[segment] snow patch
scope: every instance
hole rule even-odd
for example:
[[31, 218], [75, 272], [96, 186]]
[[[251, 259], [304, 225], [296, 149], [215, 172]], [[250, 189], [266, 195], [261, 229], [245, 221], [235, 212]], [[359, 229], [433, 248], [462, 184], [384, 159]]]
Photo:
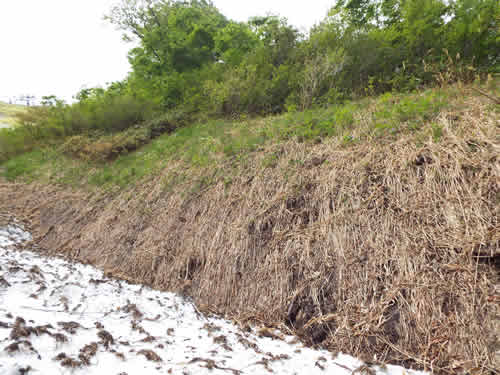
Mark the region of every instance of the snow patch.
[[24, 231], [22, 227], [12, 224], [5, 227], [0, 227], [0, 248], [4, 248], [30, 240], [31, 240], [31, 236], [28, 232]]

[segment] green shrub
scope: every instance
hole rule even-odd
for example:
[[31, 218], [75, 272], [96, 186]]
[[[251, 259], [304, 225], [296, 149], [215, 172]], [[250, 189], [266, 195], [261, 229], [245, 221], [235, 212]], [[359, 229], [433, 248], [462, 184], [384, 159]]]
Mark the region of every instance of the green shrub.
[[25, 152], [32, 150], [34, 148], [35, 144], [32, 134], [27, 131], [23, 128], [0, 128], [0, 162], [6, 161], [13, 156]]
[[165, 133], [170, 133], [181, 127], [187, 125], [189, 117], [183, 112], [178, 111], [170, 113], [166, 113], [122, 131], [103, 135], [98, 132], [91, 135], [87, 134], [70, 136], [65, 140], [60, 149], [64, 153], [68, 155], [86, 160], [102, 161], [106, 161], [114, 159], [120, 155], [126, 154], [133, 151], [146, 144], [152, 139], [157, 137]]
[[181, 127], [186, 126], [192, 120], [192, 116], [188, 113], [184, 111], [180, 110], [175, 110], [154, 117], [151, 119], [145, 122], [142, 126], [149, 129], [151, 133], [151, 137], [154, 138], [164, 133], [170, 133]]
[[435, 123], [431, 123], [432, 137], [434, 142], [439, 142], [443, 135], [443, 129], [440, 125]]

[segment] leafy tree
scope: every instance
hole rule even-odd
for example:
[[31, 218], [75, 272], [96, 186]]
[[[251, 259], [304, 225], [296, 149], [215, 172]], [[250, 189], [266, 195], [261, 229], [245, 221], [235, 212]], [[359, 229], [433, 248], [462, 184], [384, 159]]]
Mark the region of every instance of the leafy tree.
[[463, 58], [470, 61], [474, 58], [474, 63], [479, 66], [497, 66], [497, 70], [500, 63], [500, 3], [496, 0], [456, 0], [451, 2], [449, 6], [452, 16], [446, 27], [446, 45], [452, 55], [461, 54]]
[[297, 29], [289, 25], [286, 19], [275, 16], [267, 16], [263, 17], [254, 17], [249, 20], [249, 24], [261, 41], [260, 52], [266, 55], [270, 63], [276, 67], [287, 62], [294, 57], [293, 55], [300, 39], [301, 35]]
[[139, 43], [138, 47], [132, 49], [129, 54], [129, 60], [133, 69], [133, 80], [135, 86], [143, 86], [155, 96], [160, 96], [164, 107], [171, 107], [181, 103], [189, 80], [183, 73], [189, 73], [201, 68], [205, 65], [214, 62], [216, 58], [215, 42], [219, 31], [227, 25], [228, 21], [214, 6], [210, 1], [202, 0], [179, 1], [161, 0], [123, 0], [120, 4], [113, 8], [107, 19], [124, 31], [124, 39], [129, 40], [136, 39]]
[[260, 42], [258, 36], [254, 33], [249, 25], [245, 23], [229, 22], [224, 28], [220, 30], [216, 37], [215, 44], [215, 48], [217, 55], [223, 62], [232, 66], [236, 66], [242, 63], [247, 54], [248, 54], [258, 46]]

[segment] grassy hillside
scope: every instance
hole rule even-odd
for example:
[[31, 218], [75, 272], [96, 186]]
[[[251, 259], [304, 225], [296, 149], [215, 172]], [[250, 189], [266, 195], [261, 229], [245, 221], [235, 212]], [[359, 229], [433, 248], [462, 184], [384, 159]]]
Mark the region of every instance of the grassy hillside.
[[12, 116], [19, 112], [25, 111], [26, 107], [21, 105], [15, 104], [10, 104], [0, 101], [0, 113], [1, 113], [7, 116]]
[[23, 112], [26, 110], [26, 107], [20, 105], [10, 104], [3, 102], [0, 101], [0, 127], [1, 125], [10, 126], [17, 124], [16, 123], [15, 115]]
[[[260, 118], [249, 118], [241, 117], [235, 120], [217, 120], [195, 123], [159, 137], [142, 147], [141, 144], [149, 142], [141, 127], [113, 135], [98, 137], [74, 136], [52, 146], [39, 148], [11, 159], [3, 164], [5, 176], [10, 179], [21, 177], [29, 179], [42, 179], [50, 182], [102, 187], [114, 190], [123, 188], [162, 171], [167, 166], [178, 165], [179, 171], [173, 171], [166, 184], [189, 183], [197, 175], [202, 185], [215, 183], [222, 178], [229, 184], [232, 177], [244, 172], [247, 167], [256, 163], [263, 169], [275, 167], [282, 159], [283, 143], [302, 143], [313, 150], [316, 144], [327, 143], [333, 148], [344, 149], [370, 144], [376, 147], [388, 144], [402, 138], [410, 140], [415, 146], [422, 147], [428, 142], [439, 143], [446, 132], [446, 123], [438, 120], [441, 112], [460, 110], [471, 97], [481, 99], [496, 112], [498, 106], [481, 95], [471, 86], [455, 86], [444, 89], [432, 89], [411, 94], [386, 94], [381, 96], [304, 112], [290, 112], [283, 115]], [[305, 164], [306, 159], [289, 157], [289, 169]]]
[[[408, 94], [390, 94], [326, 108], [262, 118], [203, 121], [160, 136], [134, 151], [116, 145], [133, 144], [140, 132], [87, 139], [84, 135], [13, 157], [1, 165], [3, 175], [11, 181], [36, 181], [36, 185], [0, 184], [0, 209], [26, 215], [34, 224], [38, 244], [43, 248], [101, 266], [116, 276], [161, 288], [179, 290], [192, 296], [202, 309], [224, 313], [243, 324], [251, 321], [274, 325], [300, 335], [308, 343], [386, 363], [397, 363], [447, 374], [465, 371], [492, 373], [500, 364], [498, 284], [499, 234], [499, 105], [493, 100], [498, 94], [498, 86], [480, 87], [458, 85]], [[110, 158], [109, 149], [119, 151]]]

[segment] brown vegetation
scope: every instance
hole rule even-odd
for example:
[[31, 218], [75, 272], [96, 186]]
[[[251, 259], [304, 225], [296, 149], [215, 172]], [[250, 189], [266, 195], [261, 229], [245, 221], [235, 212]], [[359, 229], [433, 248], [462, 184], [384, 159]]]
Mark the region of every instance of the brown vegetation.
[[[43, 249], [97, 265], [116, 276], [161, 288], [182, 290], [192, 296], [201, 307], [227, 314], [243, 324], [255, 320], [298, 333], [308, 342], [373, 360], [451, 373], [476, 369], [489, 374], [500, 368], [499, 278], [500, 232], [498, 217], [500, 205], [499, 174], [498, 114], [485, 109], [491, 104], [474, 97], [460, 112], [442, 112], [437, 120], [444, 133], [440, 142], [426, 141], [419, 147], [408, 135], [389, 143], [383, 141], [340, 148], [333, 140], [314, 145], [293, 141], [280, 145], [279, 157], [273, 167], [263, 168], [258, 159], [266, 156], [260, 152], [245, 174], [234, 178], [229, 186], [223, 182], [187, 195], [189, 185], [166, 191], [160, 175], [116, 195], [67, 191], [59, 187], [5, 183], [0, 186], [0, 209], [23, 216], [32, 223], [37, 244]], [[305, 160], [290, 177], [284, 177], [291, 160]], [[170, 165], [164, 174], [183, 166]]]

